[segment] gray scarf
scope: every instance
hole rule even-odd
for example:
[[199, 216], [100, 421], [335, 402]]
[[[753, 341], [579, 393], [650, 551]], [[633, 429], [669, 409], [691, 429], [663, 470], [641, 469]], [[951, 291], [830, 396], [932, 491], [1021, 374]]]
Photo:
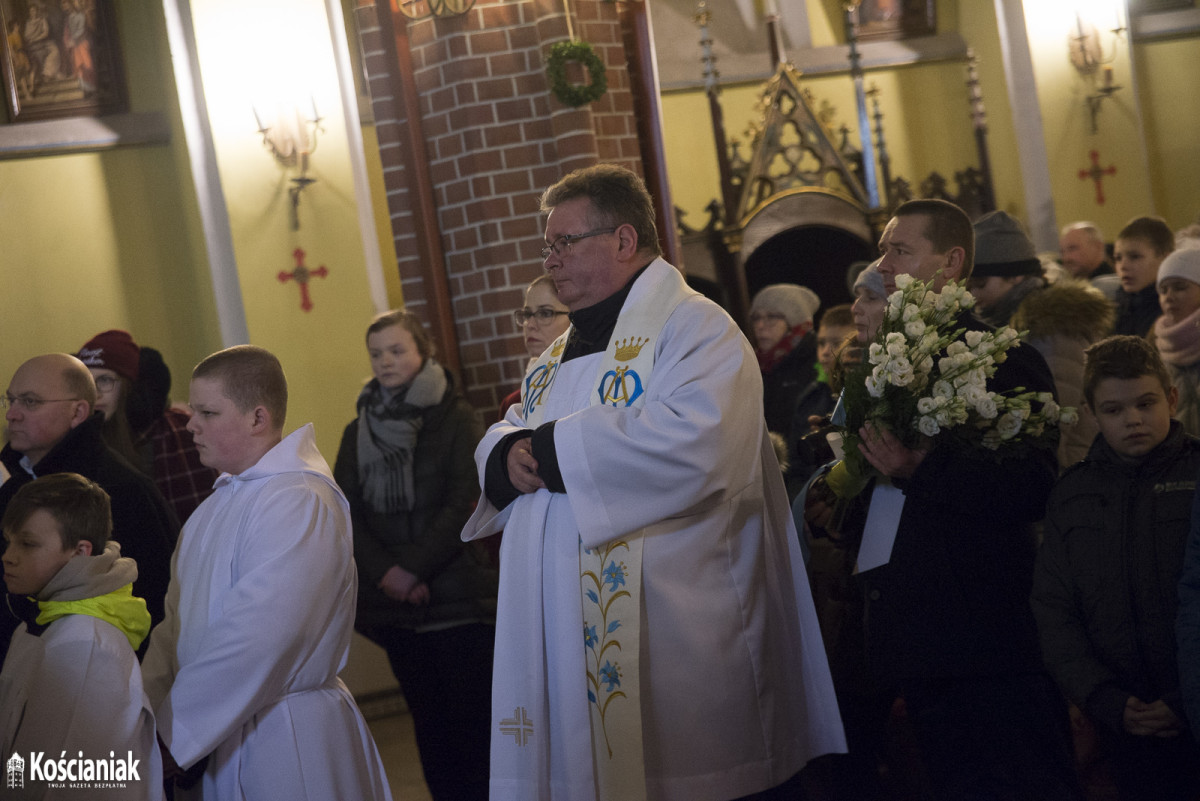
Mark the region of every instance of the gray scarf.
[[423, 423], [423, 411], [441, 402], [449, 385], [445, 371], [434, 359], [429, 358], [407, 386], [400, 388], [389, 397], [377, 380], [372, 380], [361, 392], [357, 402], [358, 415], [357, 450], [358, 465], [363, 497], [368, 508], [377, 513], [392, 514], [413, 509], [414, 487], [412, 453]]

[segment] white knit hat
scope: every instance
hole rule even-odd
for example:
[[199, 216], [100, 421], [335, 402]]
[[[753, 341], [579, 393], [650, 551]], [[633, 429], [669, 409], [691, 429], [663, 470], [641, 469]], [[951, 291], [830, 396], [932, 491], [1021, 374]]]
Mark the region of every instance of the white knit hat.
[[795, 284], [774, 284], [763, 288], [754, 296], [750, 313], [781, 314], [786, 320], [790, 329], [804, 323], [811, 323], [816, 312], [820, 306], [820, 299], [813, 291], [806, 287]]
[[1173, 277], [1182, 278], [1193, 283], [1200, 284], [1200, 241], [1194, 240], [1185, 240], [1185, 244], [1167, 256], [1160, 265], [1157, 276], [1157, 284], [1160, 285], [1165, 279]]

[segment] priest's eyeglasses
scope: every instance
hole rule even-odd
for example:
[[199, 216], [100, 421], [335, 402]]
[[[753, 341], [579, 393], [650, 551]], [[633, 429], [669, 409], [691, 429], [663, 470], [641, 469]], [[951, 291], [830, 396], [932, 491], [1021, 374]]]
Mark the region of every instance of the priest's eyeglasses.
[[569, 314], [569, 311], [556, 310], [549, 307], [541, 307], [535, 310], [527, 308], [518, 309], [513, 312], [513, 318], [516, 324], [519, 328], [532, 321], [536, 326], [540, 327], [548, 324], [554, 320], [557, 316]]
[[595, 236], [616, 232], [615, 226], [610, 228], [598, 229], [578, 234], [564, 234], [557, 237], [540, 251], [543, 261], [553, 254], [561, 257], [565, 251], [569, 251], [572, 244], [578, 241]]
[[0, 397], [0, 408], [7, 409], [12, 408], [26, 412], [34, 412], [46, 403], [65, 402], [71, 402], [81, 400], [80, 398], [48, 399], [44, 399], [33, 396], [15, 396], [6, 393], [4, 396]]

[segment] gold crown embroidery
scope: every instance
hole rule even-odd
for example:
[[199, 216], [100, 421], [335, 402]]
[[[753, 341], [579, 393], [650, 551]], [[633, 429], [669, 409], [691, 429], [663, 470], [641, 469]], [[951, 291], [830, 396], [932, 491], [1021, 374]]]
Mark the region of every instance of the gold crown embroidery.
[[617, 342], [617, 346], [615, 352], [615, 357], [617, 361], [627, 362], [637, 357], [644, 346], [650, 339], [641, 337], [631, 339], [621, 340]]
[[563, 352], [565, 348], [565, 341], [557, 341], [553, 346], [551, 353], [552, 358], [560, 356]]

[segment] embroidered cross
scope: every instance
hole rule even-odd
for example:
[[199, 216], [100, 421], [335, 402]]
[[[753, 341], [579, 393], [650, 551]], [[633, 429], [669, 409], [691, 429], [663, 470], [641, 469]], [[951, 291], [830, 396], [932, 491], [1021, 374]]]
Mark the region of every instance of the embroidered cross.
[[313, 307], [308, 288], [308, 284], [312, 276], [323, 278], [329, 273], [324, 265], [316, 269], [310, 269], [304, 265], [305, 251], [298, 247], [292, 253], [297, 264], [292, 271], [280, 271], [277, 278], [281, 283], [285, 283], [289, 280], [295, 280], [300, 288], [302, 311], [309, 312]]
[[500, 732], [505, 735], [512, 735], [517, 745], [522, 748], [533, 737], [533, 724], [523, 707], [515, 708], [513, 718], [502, 719], [499, 724]]
[[1111, 165], [1106, 168], [1101, 168], [1099, 162], [1099, 152], [1092, 149], [1089, 154], [1091, 162], [1091, 167], [1087, 169], [1080, 169], [1078, 175], [1080, 180], [1091, 180], [1095, 183], [1096, 191], [1096, 201], [1100, 206], [1105, 203], [1102, 180], [1104, 175], [1115, 175], [1117, 171], [1115, 166]]

